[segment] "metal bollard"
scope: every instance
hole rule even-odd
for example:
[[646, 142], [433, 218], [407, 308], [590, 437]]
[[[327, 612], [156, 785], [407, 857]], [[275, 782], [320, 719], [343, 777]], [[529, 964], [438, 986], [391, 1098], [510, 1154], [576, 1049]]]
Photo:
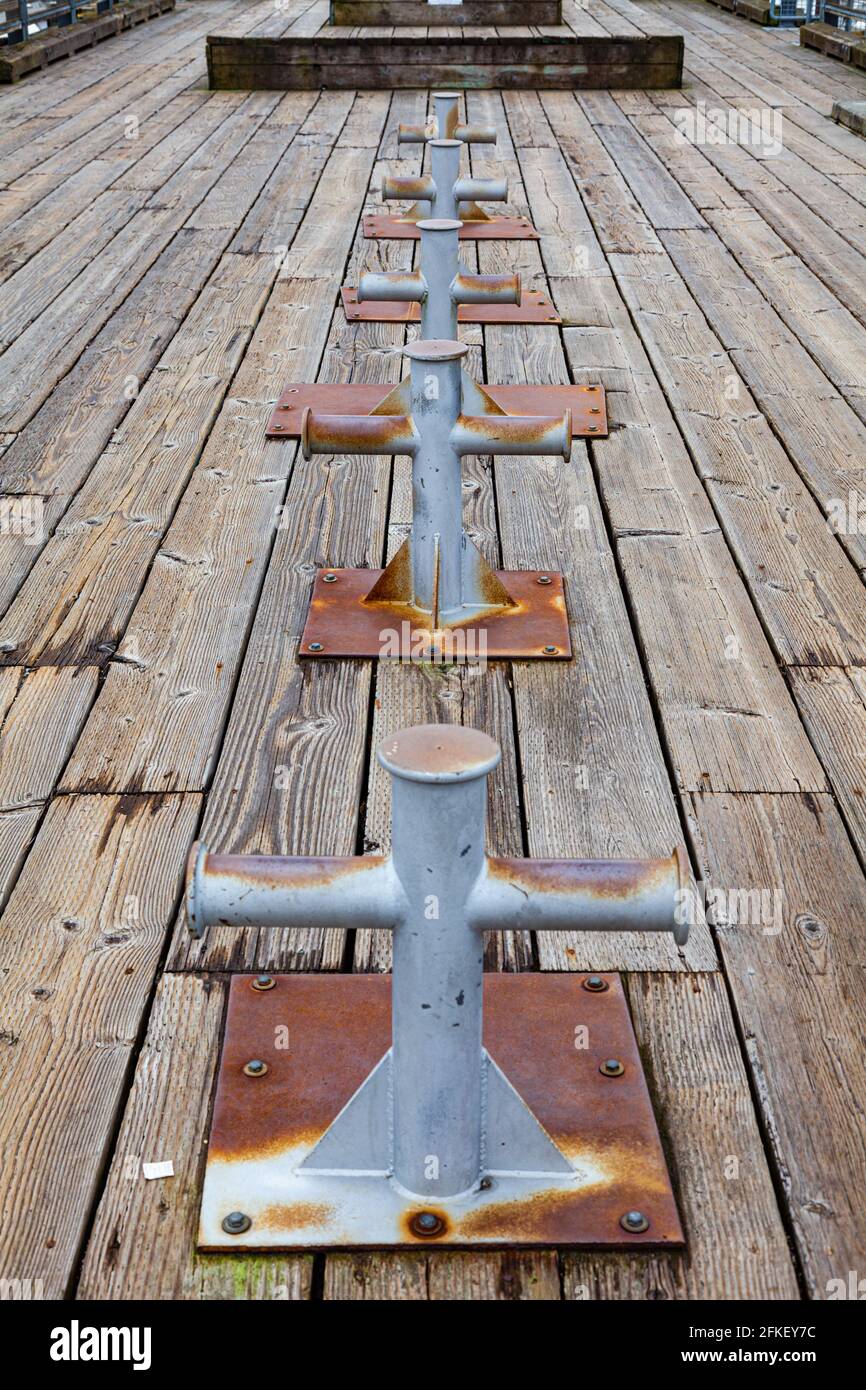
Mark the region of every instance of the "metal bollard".
[[[401, 411], [356, 417], [304, 413], [300, 434], [304, 457], [332, 453], [410, 455], [413, 461], [413, 514], [410, 534], [396, 555], [360, 600], [370, 619], [367, 639], [373, 647], [341, 651], [339, 643], [349, 640], [353, 612], [358, 619], [358, 603], [339, 587], [340, 571], [330, 571], [317, 580], [300, 655], [382, 655], [382, 631], [390, 608], [393, 623], [409, 618], [412, 640], [423, 633], [436, 646], [450, 630], [478, 631], [486, 645], [493, 621], [520, 618], [519, 640], [496, 654], [566, 656], [570, 653], [560, 576], [531, 577], [536, 586], [533, 600], [510, 591], [520, 575], [493, 572], [463, 529], [461, 460], [464, 455], [571, 455], [571, 411], [558, 416], [522, 417], [493, 413], [490, 401], [460, 368], [468, 347], [455, 341], [422, 340], [404, 349], [411, 362], [411, 378], [386, 399]], [[532, 618], [540, 614], [555, 626], [556, 641], [544, 624], [534, 633]], [[322, 584], [332, 584], [332, 597], [327, 601]]]
[[[393, 932], [391, 1047], [285, 1180], [310, 1181], [341, 1231], [347, 1193], [353, 1197], [356, 1220], [374, 1227], [382, 1206], [405, 1207], [406, 1201], [484, 1203], [492, 1179], [507, 1180], [520, 1202], [555, 1189], [567, 1194], [580, 1185], [574, 1166], [541, 1125], [482, 1043], [484, 930], [627, 931], [670, 933], [682, 945], [689, 934], [680, 907], [690, 879], [682, 846], [668, 859], [640, 861], [538, 861], [490, 857], [484, 852], [488, 776], [501, 760], [499, 746], [484, 733], [454, 725], [427, 725], [403, 730], [382, 742], [377, 757], [392, 778], [392, 850], [386, 858], [315, 859], [210, 855], [203, 845], [193, 846], [188, 874], [188, 919], [196, 936], [213, 924], [228, 926], [385, 928]], [[511, 1025], [519, 1034], [522, 1021], [518, 1012]]]
[[433, 121], [426, 126], [399, 123], [397, 134], [398, 143], [423, 143], [432, 138], [457, 140], [462, 143], [495, 144], [497, 139], [495, 128], [491, 126], [478, 126], [464, 125], [459, 122], [458, 93], [454, 92], [433, 93], [434, 115]]
[[[450, 220], [485, 217], [485, 213], [474, 204], [477, 199], [504, 202], [507, 198], [507, 180], [503, 178], [478, 179], [459, 176], [461, 141], [453, 139], [435, 139], [430, 141], [431, 174], [416, 177], [386, 176], [382, 181], [382, 200], [412, 199], [417, 201], [403, 216], [403, 220], [415, 220], [427, 216], [438, 220], [445, 219]], [[429, 212], [422, 212], [418, 203], [423, 203], [429, 207]]]
[[421, 339], [455, 339], [458, 331], [458, 306], [462, 304], [519, 304], [521, 299], [520, 274], [474, 274], [467, 271], [459, 262], [459, 232], [462, 224], [459, 220], [421, 220], [417, 225], [421, 235], [420, 270], [412, 272], [369, 272], [360, 277], [357, 290], [357, 302], [373, 300], [416, 302], [421, 304]]

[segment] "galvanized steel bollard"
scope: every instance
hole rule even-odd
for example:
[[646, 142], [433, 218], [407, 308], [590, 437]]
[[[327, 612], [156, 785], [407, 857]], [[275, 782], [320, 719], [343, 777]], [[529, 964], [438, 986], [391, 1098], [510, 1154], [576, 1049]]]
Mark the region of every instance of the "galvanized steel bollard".
[[[410, 534], [387, 568], [359, 592], [350, 581], [365, 572], [330, 570], [319, 574], [299, 652], [302, 656], [396, 656], [391, 636], [408, 619], [408, 645], [422, 644], [415, 657], [435, 657], [454, 634], [478, 636], [469, 649], [452, 645], [439, 659], [482, 659], [486, 656], [569, 656], [570, 650], [560, 575], [492, 571], [464, 530], [461, 460], [464, 455], [571, 455], [571, 411], [555, 417], [524, 417], [503, 415], [460, 368], [468, 347], [455, 341], [421, 340], [404, 349], [412, 367], [409, 382], [396, 387], [376, 414], [358, 417], [304, 413], [300, 434], [304, 456], [335, 453], [409, 455], [413, 461], [413, 514]], [[401, 640], [400, 656], [412, 659]]]
[[432, 138], [457, 140], [462, 143], [495, 144], [497, 139], [496, 130], [491, 126], [474, 126], [459, 123], [458, 92], [433, 93], [434, 119], [426, 126], [399, 123], [397, 134], [398, 143], [423, 143]]
[[[264, 1223], [291, 1222], [291, 1210], [272, 1216], [274, 1181], [282, 1181], [296, 1202], [320, 1204], [318, 1223], [344, 1243], [374, 1244], [404, 1230], [408, 1204], [434, 1203], [443, 1224], [490, 1202], [490, 1186], [500, 1188], [496, 1201], [516, 1204], [513, 1216], [518, 1228], [542, 1193], [585, 1200], [585, 1177], [546, 1131], [482, 1043], [483, 931], [670, 931], [681, 945], [688, 936], [677, 909], [690, 880], [682, 847], [668, 859], [640, 861], [530, 860], [492, 857], [485, 854], [486, 781], [501, 759], [498, 745], [485, 734], [459, 726], [429, 725], [405, 729], [381, 743], [377, 757], [392, 779], [392, 848], [389, 856], [318, 859], [211, 855], [201, 844], [191, 850], [187, 902], [188, 924], [197, 937], [209, 926], [386, 929], [393, 932], [391, 1045], [322, 1133], [306, 1139], [306, 1152], [272, 1160], [270, 1185], [259, 1193], [228, 1194], [220, 1162], [203, 1213], [204, 1244], [220, 1243], [214, 1229], [234, 1207], [249, 1211], [258, 1196]], [[531, 1023], [517, 1012], [509, 1021], [516, 1034]], [[564, 1018], [561, 1042], [567, 1049], [571, 1020]], [[252, 1233], [265, 1244], [276, 1243], [264, 1230]], [[288, 1243], [308, 1244], [301, 1229]], [[580, 979], [565, 977], [573, 995]]]
[[[507, 181], [504, 177], [479, 179], [459, 176], [461, 141], [454, 139], [438, 139], [429, 140], [431, 173], [417, 177], [405, 176], [386, 176], [382, 181], [382, 197], [384, 201], [410, 199], [417, 200], [414, 206], [401, 216], [403, 220], [415, 220], [427, 216], [437, 219], [472, 220], [488, 216], [475, 204], [478, 199], [503, 202], [507, 200]], [[430, 207], [428, 212], [422, 212], [417, 203], [424, 203]]]
[[421, 235], [420, 270], [401, 272], [369, 272], [359, 277], [357, 301], [379, 300], [421, 303], [421, 338], [456, 340], [458, 328], [458, 306], [462, 304], [520, 304], [521, 286], [519, 273], [475, 274], [468, 272], [459, 260], [459, 242], [460, 220], [422, 220], [417, 224]]

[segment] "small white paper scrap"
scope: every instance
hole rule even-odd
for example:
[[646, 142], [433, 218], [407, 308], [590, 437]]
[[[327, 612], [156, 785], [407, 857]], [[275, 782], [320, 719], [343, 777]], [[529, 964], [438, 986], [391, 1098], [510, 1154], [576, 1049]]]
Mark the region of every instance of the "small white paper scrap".
[[141, 1165], [144, 1178], [149, 1180], [162, 1178], [173, 1177], [174, 1175], [173, 1160], [165, 1160], [160, 1162], [150, 1163], [145, 1162]]

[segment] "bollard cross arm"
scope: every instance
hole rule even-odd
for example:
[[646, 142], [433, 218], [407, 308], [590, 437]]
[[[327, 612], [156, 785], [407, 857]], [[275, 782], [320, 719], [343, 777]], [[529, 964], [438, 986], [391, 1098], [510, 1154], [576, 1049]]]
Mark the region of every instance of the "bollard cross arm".
[[414, 271], [366, 272], [360, 276], [357, 288], [357, 302], [372, 301], [391, 301], [424, 303], [429, 293], [429, 288], [426, 278], [420, 270]]
[[462, 143], [483, 144], [497, 144], [497, 134], [494, 126], [472, 125], [459, 123], [450, 130], [438, 131], [433, 120], [426, 125], [399, 122], [397, 134], [398, 144], [419, 144], [424, 143], [440, 134], [444, 138], [456, 139]]
[[478, 274], [467, 272], [461, 264], [451, 286], [451, 295], [456, 304], [512, 303], [518, 305], [521, 301], [521, 278], [519, 272], [509, 272]]
[[[679, 845], [669, 858], [650, 860], [540, 860], [485, 856], [466, 900], [466, 926], [477, 931], [611, 931], [672, 932], [679, 946], [688, 939], [688, 917], [680, 910], [690, 883], [685, 850]], [[187, 920], [191, 934], [200, 939], [208, 925], [289, 929], [312, 928], [327, 929], [350, 921], [353, 928], [395, 930], [407, 919], [411, 889], [406, 890], [391, 856], [299, 857], [212, 854], [198, 841], [190, 851], [187, 874]]]
[[188, 857], [186, 912], [190, 933], [200, 939], [208, 925], [294, 929], [303, 928], [328, 928], [349, 921], [354, 928], [393, 929], [405, 914], [403, 891], [390, 856], [298, 857], [211, 854], [202, 842], [194, 843]]
[[382, 178], [381, 195], [384, 201], [401, 200], [409, 200], [433, 202], [438, 188], [431, 174], [416, 176], [387, 175]]
[[316, 454], [346, 453], [355, 454], [413, 455], [417, 452], [419, 436], [411, 416], [378, 414], [363, 416], [332, 415], [315, 413], [308, 406], [303, 412], [300, 437], [302, 454], [307, 462]]
[[528, 417], [484, 414], [478, 416], [461, 413], [451, 433], [452, 446], [459, 455], [561, 455], [566, 461], [570, 458], [572, 446], [572, 417], [569, 409], [560, 416]]
[[459, 203], [469, 203], [481, 200], [491, 202], [503, 202], [507, 200], [507, 178], [489, 178], [461, 177], [456, 180], [453, 186], [454, 199]]
[[682, 910], [689, 891], [690, 877], [684, 846], [678, 845], [669, 858], [642, 860], [556, 860], [486, 857], [466, 907], [469, 923], [475, 930], [672, 932], [677, 945], [684, 945], [688, 937], [688, 917]]

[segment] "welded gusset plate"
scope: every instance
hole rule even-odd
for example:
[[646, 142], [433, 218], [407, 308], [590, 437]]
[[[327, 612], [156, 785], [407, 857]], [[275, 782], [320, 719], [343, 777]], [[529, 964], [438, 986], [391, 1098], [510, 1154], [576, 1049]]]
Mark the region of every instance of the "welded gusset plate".
[[[602, 438], [608, 434], [605, 393], [601, 386], [553, 385], [502, 385], [482, 383], [483, 389], [506, 414], [524, 416], [557, 416], [569, 408], [572, 413], [572, 431], [574, 437]], [[269, 438], [291, 439], [300, 437], [303, 410], [309, 406], [314, 412], [337, 415], [370, 415], [394, 388], [394, 384], [340, 383], [290, 383], [283, 391], [268, 422], [266, 433]]]
[[[390, 1045], [390, 980], [389, 976], [277, 975], [272, 989], [257, 992], [246, 975], [232, 979], [202, 1202], [199, 1247], [204, 1250], [448, 1246], [574, 1246], [626, 1250], [684, 1245], [682, 1231], [619, 976], [600, 976], [608, 987], [597, 994], [585, 990], [582, 974], [489, 974], [484, 984], [484, 1042], [490, 1054], [575, 1170], [562, 1186], [551, 1186], [550, 1178], [490, 1177], [488, 1186], [465, 1197], [430, 1203], [405, 1197], [387, 1176], [335, 1177], [298, 1172], [300, 1164]], [[415, 1235], [410, 1222], [421, 1210], [436, 1212], [442, 1228], [432, 1237]], [[236, 1236], [224, 1233], [221, 1222], [233, 1211], [246, 1215], [250, 1227]], [[624, 1213], [640, 1211], [649, 1223], [645, 1232], [627, 1232], [620, 1223]], [[266, 1062], [267, 1073], [249, 1077], [243, 1069], [252, 1058]], [[622, 1075], [605, 1076], [599, 1068], [610, 1059], [623, 1065]]]
[[[459, 304], [457, 312], [458, 322], [479, 324], [538, 323], [560, 324], [561, 319], [547, 295], [541, 292], [523, 290], [519, 304]], [[356, 287], [344, 286], [340, 292], [347, 321], [388, 322], [419, 322], [421, 318], [421, 304], [415, 301], [385, 301], [365, 300], [358, 303]]]
[[320, 659], [349, 658], [440, 664], [482, 664], [489, 659], [546, 660], [570, 659], [571, 647], [562, 575], [554, 571], [495, 571], [496, 575], [514, 601], [515, 607], [486, 617], [481, 621], [432, 633], [420, 626], [417, 613], [405, 605], [363, 601], [384, 571], [364, 569], [333, 569], [318, 571], [298, 655], [302, 658]]
[[[539, 234], [528, 219], [522, 218], [491, 216], [484, 220], [464, 220], [458, 235], [461, 240], [492, 239], [502, 240], [523, 239], [541, 239]], [[416, 221], [387, 214], [366, 214], [363, 219], [363, 233], [366, 238], [389, 239], [420, 239]]]

